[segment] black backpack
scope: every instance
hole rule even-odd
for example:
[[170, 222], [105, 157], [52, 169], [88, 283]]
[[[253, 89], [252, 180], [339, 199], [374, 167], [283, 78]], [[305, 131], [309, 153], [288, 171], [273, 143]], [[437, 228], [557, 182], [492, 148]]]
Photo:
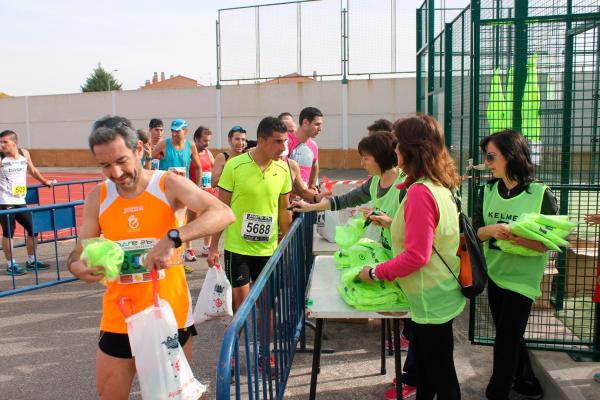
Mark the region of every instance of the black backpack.
[[446, 262], [433, 246], [433, 249], [443, 262], [449, 271], [457, 281], [461, 287], [463, 295], [471, 300], [483, 292], [487, 281], [487, 265], [483, 251], [482, 245], [478, 238], [477, 234], [468, 217], [462, 211], [460, 198], [453, 194], [452, 195], [457, 207], [459, 222], [459, 230], [461, 234], [460, 248], [457, 253], [461, 259], [461, 271], [458, 277], [454, 274]]

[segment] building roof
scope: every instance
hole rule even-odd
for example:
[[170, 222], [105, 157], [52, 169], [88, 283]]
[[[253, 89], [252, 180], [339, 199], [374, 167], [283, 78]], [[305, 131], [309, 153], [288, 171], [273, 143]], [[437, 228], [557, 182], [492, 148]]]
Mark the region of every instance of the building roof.
[[172, 74], [170, 78], [165, 79], [164, 74], [165, 73], [161, 73], [161, 80], [158, 79], [158, 75], [155, 71], [152, 81], [148, 80], [145, 85], [140, 87], [140, 89], [177, 88], [194, 88], [202, 85], [198, 84], [197, 80], [180, 75], [174, 76]]

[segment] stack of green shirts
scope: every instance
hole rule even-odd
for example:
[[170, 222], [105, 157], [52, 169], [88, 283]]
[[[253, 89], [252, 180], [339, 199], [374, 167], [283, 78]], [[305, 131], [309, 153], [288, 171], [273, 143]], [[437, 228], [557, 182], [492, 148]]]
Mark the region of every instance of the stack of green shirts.
[[333, 255], [335, 263], [338, 269], [343, 269], [354, 266], [375, 265], [385, 262], [392, 258], [392, 254], [391, 250], [385, 249], [382, 244], [371, 239], [365, 238], [361, 238], [355, 244], [348, 248], [338, 250]]
[[346, 268], [341, 274], [340, 284], [338, 287], [338, 291], [343, 300], [350, 306], [362, 311], [394, 312], [405, 311], [409, 309], [408, 301], [405, 295], [395, 281], [378, 281], [370, 283], [361, 282], [357, 277], [358, 273], [363, 269], [364, 265]]
[[[576, 224], [568, 220], [568, 216], [554, 215], [545, 215], [537, 213], [524, 213], [517, 220], [509, 224], [510, 231], [515, 235], [540, 242], [550, 250], [561, 252], [560, 247], [564, 247], [569, 244], [565, 239]], [[497, 245], [503, 252], [525, 256], [538, 256], [543, 253], [516, 244], [510, 241], [502, 240], [497, 240]]]

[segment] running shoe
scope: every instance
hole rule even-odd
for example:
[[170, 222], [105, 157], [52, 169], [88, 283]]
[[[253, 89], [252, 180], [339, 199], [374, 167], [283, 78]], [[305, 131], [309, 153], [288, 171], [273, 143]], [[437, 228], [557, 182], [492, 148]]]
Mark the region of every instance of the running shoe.
[[209, 247], [207, 246], [202, 246], [201, 252], [200, 253], [200, 257], [208, 257], [209, 253]]
[[7, 275], [18, 276], [26, 274], [26, 270], [17, 264], [15, 263], [7, 267], [6, 272]]
[[[401, 335], [400, 340], [400, 347], [401, 351], [408, 351], [408, 348], [410, 344], [410, 341], [403, 335]], [[390, 341], [386, 341], [386, 349], [388, 350], [393, 349], [392, 343]]]
[[189, 274], [193, 272], [194, 270], [195, 269], [187, 265], [184, 265], [184, 269], [185, 273], [188, 273]]
[[185, 261], [189, 262], [193, 262], [197, 260], [197, 258], [195, 254], [193, 249], [190, 248], [186, 250], [184, 256]]
[[37, 260], [33, 262], [26, 261], [26, 268], [28, 271], [39, 270], [46, 270], [50, 268], [49, 264], [43, 263]]
[[[404, 384], [402, 387], [402, 398], [405, 399], [409, 399], [415, 397], [417, 392], [416, 387]], [[397, 393], [395, 385], [393, 387], [388, 390], [384, 393], [384, 398], [387, 400], [396, 400], [396, 395]]]

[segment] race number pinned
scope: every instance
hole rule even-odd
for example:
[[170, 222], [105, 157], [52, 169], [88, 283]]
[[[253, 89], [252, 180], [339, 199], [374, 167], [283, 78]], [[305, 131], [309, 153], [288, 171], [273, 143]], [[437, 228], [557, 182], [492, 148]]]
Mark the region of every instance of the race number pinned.
[[12, 185], [12, 195], [16, 197], [23, 197], [26, 195], [27, 189], [26, 185]]
[[252, 242], [267, 242], [270, 240], [273, 230], [274, 220], [272, 216], [266, 216], [248, 213], [245, 213], [243, 219], [241, 233], [244, 240]]

